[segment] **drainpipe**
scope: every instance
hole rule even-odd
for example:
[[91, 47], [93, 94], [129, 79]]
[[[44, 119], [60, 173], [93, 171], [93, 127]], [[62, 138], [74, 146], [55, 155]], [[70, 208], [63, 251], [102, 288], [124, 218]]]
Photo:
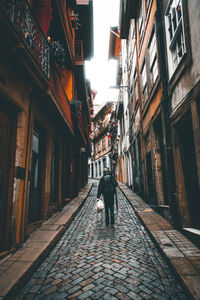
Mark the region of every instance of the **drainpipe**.
[[[127, 86], [128, 102], [127, 109], [128, 107], [128, 125], [127, 123], [128, 130], [128, 134], [129, 134], [130, 126], [130, 80], [129, 71], [128, 50], [128, 43], [129, 37], [126, 42], [126, 67], [127, 73], [126, 71], [127, 75], [126, 82]], [[126, 160], [127, 177], [127, 184], [129, 187], [129, 157], [128, 152], [129, 154], [129, 149], [127, 148], [126, 150], [127, 154], [125, 154], [127, 159]], [[130, 140], [129, 140], [129, 144], [130, 144]], [[129, 138], [129, 136], [128, 135], [128, 140]], [[126, 112], [125, 113], [126, 115]], [[126, 139], [127, 141], [127, 138]], [[129, 147], [130, 149], [130, 146]]]
[[[136, 53], [136, 57], [137, 75], [137, 79], [138, 95], [138, 99], [140, 118], [140, 132], [141, 150], [141, 155], [143, 171], [142, 178], [143, 178], [143, 182], [144, 191], [142, 191], [141, 189], [142, 187], [141, 179], [139, 179], [140, 183], [140, 193], [142, 193], [144, 192], [144, 196], [146, 197], [146, 183], [146, 177], [144, 177], [145, 171], [145, 145], [143, 137], [143, 123], [142, 112], [142, 108], [141, 89], [140, 79], [139, 64], [139, 57], [137, 43], [137, 18], [135, 21], [135, 37]], [[140, 169], [139, 172], [140, 174]], [[138, 158], [139, 160], [139, 157]]]

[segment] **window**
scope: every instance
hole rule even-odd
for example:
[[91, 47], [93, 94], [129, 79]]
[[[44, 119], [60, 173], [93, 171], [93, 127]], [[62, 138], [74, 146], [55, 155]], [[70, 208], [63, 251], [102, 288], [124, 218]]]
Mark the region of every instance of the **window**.
[[103, 160], [103, 168], [107, 167], [106, 166], [106, 157], [104, 157]]
[[134, 78], [134, 87], [135, 99], [136, 103], [138, 99], [138, 94], [137, 79], [137, 70], [135, 67]]
[[95, 163], [95, 176], [98, 177], [98, 174], [97, 163]]
[[154, 29], [153, 32], [150, 42], [149, 47], [149, 54], [150, 70], [151, 84], [154, 85], [158, 76], [158, 67], [157, 54], [157, 50], [156, 37]]
[[39, 169], [38, 171], [39, 161], [39, 134], [36, 132], [35, 131], [33, 135], [32, 150], [32, 163], [31, 176], [32, 174], [31, 181], [31, 186], [33, 189], [37, 189], [38, 185], [38, 175]]
[[98, 143], [98, 152], [102, 151], [101, 150], [100, 140]]
[[145, 7], [146, 15], [148, 13], [150, 5], [152, 2], [152, 0], [145, 0]]
[[185, 42], [184, 26], [183, 22], [182, 3], [183, 0], [170, 0], [168, 8], [166, 12], [165, 19], [166, 36], [167, 40], [168, 55], [169, 73], [169, 74], [170, 79], [179, 64], [183, 56], [186, 51]]
[[96, 142], [95, 147], [95, 153], [98, 153], [98, 144]]
[[128, 48], [129, 58], [130, 62], [132, 59], [132, 58], [135, 46], [135, 25], [133, 21], [130, 25], [129, 36], [130, 36]]
[[141, 3], [140, 13], [139, 18], [139, 30], [140, 44], [141, 46], [141, 42], [144, 34], [144, 29], [143, 14], [143, 7]]
[[136, 66], [136, 49], [134, 46], [133, 52], [133, 56], [131, 64], [130, 80], [130, 83], [131, 93], [133, 93], [133, 87], [134, 73]]
[[42, 209], [42, 198], [43, 176], [44, 166], [43, 161], [44, 163], [45, 140], [45, 136], [44, 129], [39, 125], [37, 121], [34, 122], [34, 127], [32, 143], [32, 152], [31, 173], [30, 188], [29, 193], [29, 197], [28, 218], [28, 222], [29, 224], [37, 221], [41, 219]]
[[101, 176], [101, 161], [99, 161], [99, 176]]
[[103, 151], [106, 147], [106, 139], [107, 138], [103, 137], [102, 142], [102, 149]]
[[141, 73], [142, 85], [142, 93], [144, 97], [146, 96], [147, 92], [147, 75], [146, 68], [146, 64], [145, 61], [142, 67]]
[[157, 58], [155, 58], [155, 59], [152, 66], [150, 71], [151, 73], [152, 84], [154, 84], [155, 83], [158, 76], [158, 67]]

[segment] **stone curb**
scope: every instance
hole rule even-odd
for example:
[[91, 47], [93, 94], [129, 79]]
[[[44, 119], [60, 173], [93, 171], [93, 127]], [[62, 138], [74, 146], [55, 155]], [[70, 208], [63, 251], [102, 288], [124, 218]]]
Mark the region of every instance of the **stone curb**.
[[190, 299], [200, 300], [200, 250], [193, 244], [183, 235], [177, 230], [173, 229], [172, 225], [167, 222], [164, 218], [157, 213], [136, 194], [129, 188], [124, 184], [118, 182], [119, 187], [122, 192], [129, 202], [137, 215], [148, 232], [154, 241], [158, 248], [162, 254], [167, 260], [183, 287], [189, 298]]
[[83, 205], [91, 189], [93, 184], [89, 182], [84, 188], [82, 188], [77, 197], [73, 199], [63, 208], [61, 212], [57, 212], [49, 219], [42, 224], [38, 229], [34, 231], [20, 249], [19, 249], [14, 253], [2, 260], [0, 267], [0, 299], [12, 299], [16, 293], [26, 282], [30, 277], [35, 269], [44, 259], [49, 253], [62, 236], [72, 221]]

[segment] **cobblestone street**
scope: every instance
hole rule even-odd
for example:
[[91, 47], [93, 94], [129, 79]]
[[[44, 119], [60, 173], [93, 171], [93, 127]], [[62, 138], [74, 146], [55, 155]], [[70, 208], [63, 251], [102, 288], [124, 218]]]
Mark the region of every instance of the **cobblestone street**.
[[24, 299], [116, 299], [181, 299], [179, 300], [189, 299], [184, 292], [172, 272], [167, 263], [155, 246], [150, 237], [121, 191], [118, 188], [118, 195], [119, 211], [115, 213], [115, 227], [105, 227], [104, 217], [104, 213], [97, 215], [95, 210], [97, 187], [97, 181], [93, 186], [84, 205], [56, 246], [50, 253], [16, 297], [15, 300]]

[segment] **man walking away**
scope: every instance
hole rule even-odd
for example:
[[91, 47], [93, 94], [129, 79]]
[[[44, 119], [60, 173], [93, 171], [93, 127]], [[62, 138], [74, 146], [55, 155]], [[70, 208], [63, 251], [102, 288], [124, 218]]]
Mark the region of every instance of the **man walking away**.
[[105, 221], [107, 226], [111, 223], [112, 226], [114, 223], [114, 196], [116, 192], [116, 186], [118, 185], [117, 182], [112, 174], [110, 173], [109, 168], [104, 168], [103, 172], [103, 176], [100, 180], [98, 187], [97, 196], [97, 198], [100, 198], [101, 194], [103, 194], [105, 207]]

